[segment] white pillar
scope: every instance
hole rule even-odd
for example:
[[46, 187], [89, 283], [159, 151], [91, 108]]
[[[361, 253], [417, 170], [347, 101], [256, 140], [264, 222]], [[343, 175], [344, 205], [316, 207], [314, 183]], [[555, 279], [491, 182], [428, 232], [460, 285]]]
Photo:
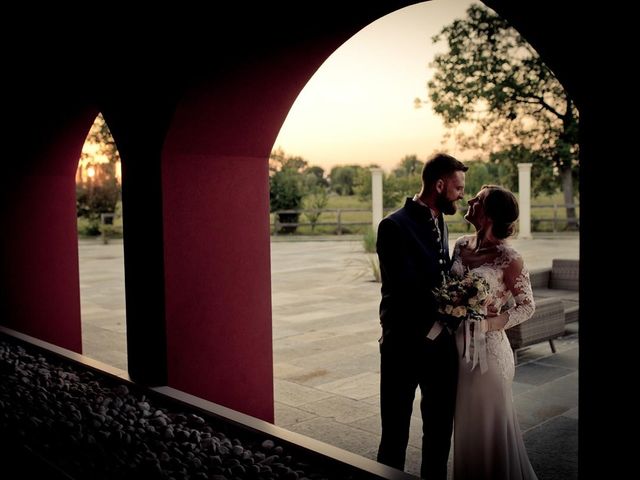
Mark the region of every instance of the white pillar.
[[379, 168], [371, 168], [372, 194], [372, 227], [374, 232], [377, 232], [378, 225], [383, 217], [383, 170]]
[[531, 239], [531, 173], [532, 163], [518, 163], [519, 183], [519, 232], [518, 239]]

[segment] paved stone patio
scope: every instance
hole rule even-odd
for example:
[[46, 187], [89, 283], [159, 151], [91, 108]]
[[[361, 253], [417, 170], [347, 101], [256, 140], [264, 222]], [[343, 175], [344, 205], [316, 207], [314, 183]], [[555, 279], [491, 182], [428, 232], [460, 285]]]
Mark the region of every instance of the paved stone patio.
[[[374, 281], [367, 255], [358, 239], [346, 237], [274, 239], [271, 247], [275, 408], [277, 425], [375, 460], [380, 435], [379, 414], [379, 357], [377, 340], [380, 334], [378, 319], [380, 285]], [[567, 335], [556, 342], [557, 354], [552, 354], [548, 343], [538, 344], [520, 352], [514, 387], [514, 400], [532, 463], [541, 480], [577, 478], [578, 370], [578, 322], [567, 326]], [[83, 347], [85, 355], [126, 370], [126, 339], [122, 242], [115, 240], [107, 245], [91, 240], [81, 240], [79, 249], [83, 328]], [[522, 254], [529, 269], [550, 267], [552, 258], [579, 258], [578, 236], [543, 236], [530, 240], [512, 240], [512, 244]], [[419, 472], [421, 423], [417, 397], [405, 469], [416, 476]]]

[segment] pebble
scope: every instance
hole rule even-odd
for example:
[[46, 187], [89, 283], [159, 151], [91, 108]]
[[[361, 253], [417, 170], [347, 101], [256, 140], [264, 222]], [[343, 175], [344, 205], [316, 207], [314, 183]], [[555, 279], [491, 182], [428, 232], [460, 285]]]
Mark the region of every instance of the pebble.
[[40, 452], [51, 452], [47, 460], [73, 477], [86, 478], [100, 471], [100, 478], [140, 478], [150, 475], [159, 479], [211, 479], [215, 480], [256, 479], [298, 480], [302, 478], [327, 478], [321, 467], [307, 465], [302, 470], [289, 468], [293, 457], [271, 439], [257, 439], [255, 433], [247, 433], [246, 438], [230, 437], [215, 428], [203, 417], [192, 412], [176, 412], [138, 392], [137, 385], [114, 384], [116, 380], [90, 371], [82, 371], [80, 366], [31, 352], [0, 337], [0, 430], [4, 438], [19, 437], [33, 449]]

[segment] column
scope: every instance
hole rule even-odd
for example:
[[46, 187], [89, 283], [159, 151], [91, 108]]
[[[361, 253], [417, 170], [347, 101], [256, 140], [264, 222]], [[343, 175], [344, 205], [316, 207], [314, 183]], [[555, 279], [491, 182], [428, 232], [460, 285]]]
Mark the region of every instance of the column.
[[518, 163], [519, 183], [519, 232], [518, 239], [531, 239], [531, 173], [532, 163]]
[[372, 194], [372, 227], [374, 232], [377, 232], [378, 225], [383, 217], [383, 170], [379, 168], [371, 168]]

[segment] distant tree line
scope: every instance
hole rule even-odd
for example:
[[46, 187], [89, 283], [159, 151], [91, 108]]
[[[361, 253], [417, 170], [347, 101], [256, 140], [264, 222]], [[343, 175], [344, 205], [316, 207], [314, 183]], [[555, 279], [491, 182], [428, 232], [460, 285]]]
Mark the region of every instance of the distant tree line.
[[[284, 210], [307, 210], [316, 211], [306, 214], [313, 229], [322, 209], [326, 207], [329, 195], [349, 196], [356, 195], [366, 201], [371, 199], [371, 168], [379, 166], [374, 164], [364, 166], [352, 164], [334, 166], [327, 175], [322, 167], [312, 166], [302, 157], [287, 155], [281, 148], [273, 151], [270, 157], [270, 206], [272, 212]], [[424, 162], [413, 154], [404, 156], [389, 173], [383, 173], [383, 207], [388, 208], [400, 207], [406, 197], [411, 197], [421, 189], [421, 174]], [[470, 167], [466, 177], [466, 190], [468, 196], [473, 196], [485, 184], [500, 184], [514, 190], [517, 184], [517, 168], [509, 162], [500, 163], [483, 161], [464, 162]], [[281, 213], [278, 220], [282, 224], [299, 222], [299, 213]], [[283, 225], [281, 229], [283, 233], [296, 231], [294, 227]]]

